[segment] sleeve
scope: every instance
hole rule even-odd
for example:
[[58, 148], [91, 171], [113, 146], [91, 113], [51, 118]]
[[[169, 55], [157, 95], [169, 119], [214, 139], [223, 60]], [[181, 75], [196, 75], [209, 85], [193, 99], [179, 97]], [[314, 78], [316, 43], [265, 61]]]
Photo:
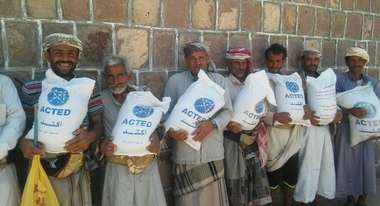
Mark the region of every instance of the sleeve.
[[170, 105], [168, 111], [164, 116], [162, 121], [165, 121], [169, 116], [172, 110], [177, 102], [178, 99], [176, 90], [176, 86], [174, 76], [170, 77], [172, 78], [169, 78], [165, 86], [164, 95], [162, 96], [166, 97], [170, 97], [171, 98]]
[[265, 116], [263, 118], [264, 123], [269, 126], [273, 126], [274, 124], [274, 115], [276, 112], [277, 111], [276, 106], [272, 105], [268, 102], [266, 100], [267, 110]]
[[225, 105], [216, 113], [212, 119], [215, 123], [217, 125], [217, 129], [222, 132], [232, 118], [232, 114], [233, 110], [232, 103], [230, 96], [229, 90], [226, 86], [224, 77], [223, 79], [222, 77], [220, 81], [222, 87], [225, 89], [224, 97], [225, 103]]
[[17, 91], [11, 80], [7, 76], [3, 82], [1, 86], [1, 96], [6, 106], [6, 120], [4, 125], [0, 131], [0, 159], [7, 155], [8, 151], [12, 149], [16, 146], [18, 138], [22, 135], [25, 125], [26, 116], [21, 104]]
[[26, 123], [24, 133], [25, 134], [31, 129], [34, 121], [34, 105], [38, 103], [39, 97], [41, 93], [42, 82], [38, 80], [33, 80], [35, 81], [31, 81], [24, 83], [21, 89], [20, 96], [20, 100], [25, 112], [26, 116]]
[[380, 99], [380, 91], [379, 82], [375, 80], [373, 80], [373, 89], [377, 97]]
[[342, 78], [343, 78], [341, 73], [337, 73], [336, 76], [337, 76], [336, 87], [336, 93], [339, 93], [344, 91], [344, 89], [343, 89], [341, 84], [343, 80]]
[[104, 108], [103, 107], [103, 103], [101, 98], [99, 89], [96, 83], [95, 86], [95, 87], [89, 101], [88, 106], [88, 113], [90, 117], [103, 112]]

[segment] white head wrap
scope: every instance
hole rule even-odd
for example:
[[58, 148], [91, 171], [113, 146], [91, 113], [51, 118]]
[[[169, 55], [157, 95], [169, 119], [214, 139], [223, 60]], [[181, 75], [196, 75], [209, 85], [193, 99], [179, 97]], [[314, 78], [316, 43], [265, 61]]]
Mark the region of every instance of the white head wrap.
[[358, 47], [352, 47], [350, 48], [346, 51], [345, 57], [355, 56], [363, 58], [363, 59], [367, 61], [365, 62], [368, 63], [369, 61], [369, 56], [366, 50], [363, 49]]

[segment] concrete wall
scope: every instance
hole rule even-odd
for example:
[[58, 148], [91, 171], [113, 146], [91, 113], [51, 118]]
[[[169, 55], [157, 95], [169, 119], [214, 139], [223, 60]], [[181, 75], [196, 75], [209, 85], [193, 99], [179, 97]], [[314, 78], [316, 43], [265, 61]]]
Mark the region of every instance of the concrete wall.
[[75, 34], [85, 43], [85, 49], [81, 59], [80, 70], [99, 77], [99, 69], [103, 56], [110, 54], [121, 54], [126, 56], [134, 69], [136, 84], [146, 84], [154, 89], [159, 96], [169, 73], [183, 67], [181, 48], [184, 42], [200, 40], [211, 46], [213, 58], [219, 68], [224, 69], [224, 53], [227, 48], [237, 46], [249, 47], [254, 53], [258, 66], [263, 66], [263, 52], [268, 45], [275, 42], [283, 43], [289, 50], [288, 69], [297, 69], [300, 50], [306, 45], [321, 49], [323, 57], [322, 62], [323, 67], [344, 67], [343, 57], [345, 49], [353, 45], [358, 45], [368, 49], [371, 57], [368, 73], [378, 79], [379, 73], [375, 67], [380, 64], [380, 47], [378, 41], [380, 37], [380, 0], [301, 0], [283, 1], [267, 0], [261, 1], [247, 0], [81, 0], [0, 0], [0, 71], [14, 75], [23, 80], [38, 77], [38, 72], [47, 67], [42, 58], [41, 43], [46, 35], [55, 32], [63, 32]]
[[[99, 79], [101, 74], [99, 69], [103, 56], [111, 54], [120, 54], [126, 56], [134, 70], [135, 77], [133, 81], [139, 85], [145, 84], [154, 90], [155, 95], [161, 96], [165, 81], [171, 73], [183, 68], [183, 60], [181, 48], [185, 42], [200, 40], [211, 46], [212, 57], [220, 69], [225, 69], [224, 54], [229, 47], [244, 46], [253, 50], [258, 67], [263, 65], [263, 52], [269, 44], [277, 42], [285, 45], [290, 51], [286, 69], [297, 70], [300, 51], [305, 45], [322, 50], [322, 67], [344, 68], [343, 58], [346, 48], [356, 45], [366, 48], [371, 57], [367, 72], [378, 80], [380, 74], [377, 68], [380, 64], [380, 0], [219, 0], [0, 0], [0, 72], [8, 74], [22, 81], [40, 77], [47, 64], [42, 59], [41, 44], [45, 36], [54, 32], [63, 32], [77, 35], [85, 44], [78, 71]], [[170, 171], [168, 162], [161, 161], [162, 170]], [[170, 185], [170, 177], [164, 177], [164, 185]]]

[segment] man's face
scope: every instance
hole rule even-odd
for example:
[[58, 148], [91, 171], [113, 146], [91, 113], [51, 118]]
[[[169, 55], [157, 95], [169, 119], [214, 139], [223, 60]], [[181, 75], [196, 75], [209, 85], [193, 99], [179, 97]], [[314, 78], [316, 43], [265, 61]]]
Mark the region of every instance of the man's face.
[[320, 58], [319, 54], [315, 53], [306, 53], [302, 58], [302, 62], [303, 68], [305, 71], [312, 72], [316, 72], [319, 66], [320, 62]]
[[271, 51], [268, 55], [268, 57], [266, 59], [266, 65], [270, 73], [279, 73], [285, 62], [285, 58], [284, 58], [283, 54], [273, 54]]
[[75, 68], [79, 60], [79, 50], [76, 48], [66, 45], [55, 45], [51, 47], [45, 53], [45, 58], [50, 64], [53, 71], [58, 75], [62, 77], [68, 76], [72, 75]]
[[194, 51], [196, 52], [192, 52], [189, 56], [185, 57], [185, 62], [187, 66], [193, 74], [198, 74], [198, 73], [200, 69], [205, 69], [208, 67], [209, 59], [207, 52], [203, 51]]
[[229, 60], [228, 63], [228, 68], [231, 74], [241, 81], [243, 81], [249, 73], [250, 72], [249, 68], [249, 64], [247, 59], [243, 60]]
[[123, 65], [116, 65], [114, 66], [109, 66], [106, 70], [105, 76], [107, 85], [110, 90], [113, 94], [120, 94], [127, 90], [126, 89], [129, 81], [131, 77], [132, 76], [127, 74], [126, 70]]
[[365, 65], [366, 64], [366, 60], [360, 57], [356, 56], [349, 56], [351, 57], [346, 57], [346, 64], [351, 72], [356, 73], [362, 73]]

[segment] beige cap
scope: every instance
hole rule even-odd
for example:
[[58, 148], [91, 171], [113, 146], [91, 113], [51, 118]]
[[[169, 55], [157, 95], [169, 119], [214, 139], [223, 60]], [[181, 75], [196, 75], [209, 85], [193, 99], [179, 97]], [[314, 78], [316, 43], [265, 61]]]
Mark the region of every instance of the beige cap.
[[303, 50], [301, 55], [302, 57], [306, 55], [306, 54], [310, 54], [310, 53], [319, 55], [320, 56], [321, 56], [321, 52], [318, 50], [314, 48], [304, 48], [304, 50]]
[[366, 50], [363, 49], [359, 47], [353, 47], [349, 48], [346, 52], [345, 57], [356, 56], [360, 57], [366, 60], [366, 63], [370, 62], [369, 61], [369, 56]]
[[82, 43], [80, 39], [73, 35], [62, 33], [54, 33], [45, 37], [45, 40], [43, 44], [43, 50], [44, 52], [48, 50], [51, 46], [56, 45], [67, 45], [76, 48], [80, 51], [84, 50], [83, 49]]

